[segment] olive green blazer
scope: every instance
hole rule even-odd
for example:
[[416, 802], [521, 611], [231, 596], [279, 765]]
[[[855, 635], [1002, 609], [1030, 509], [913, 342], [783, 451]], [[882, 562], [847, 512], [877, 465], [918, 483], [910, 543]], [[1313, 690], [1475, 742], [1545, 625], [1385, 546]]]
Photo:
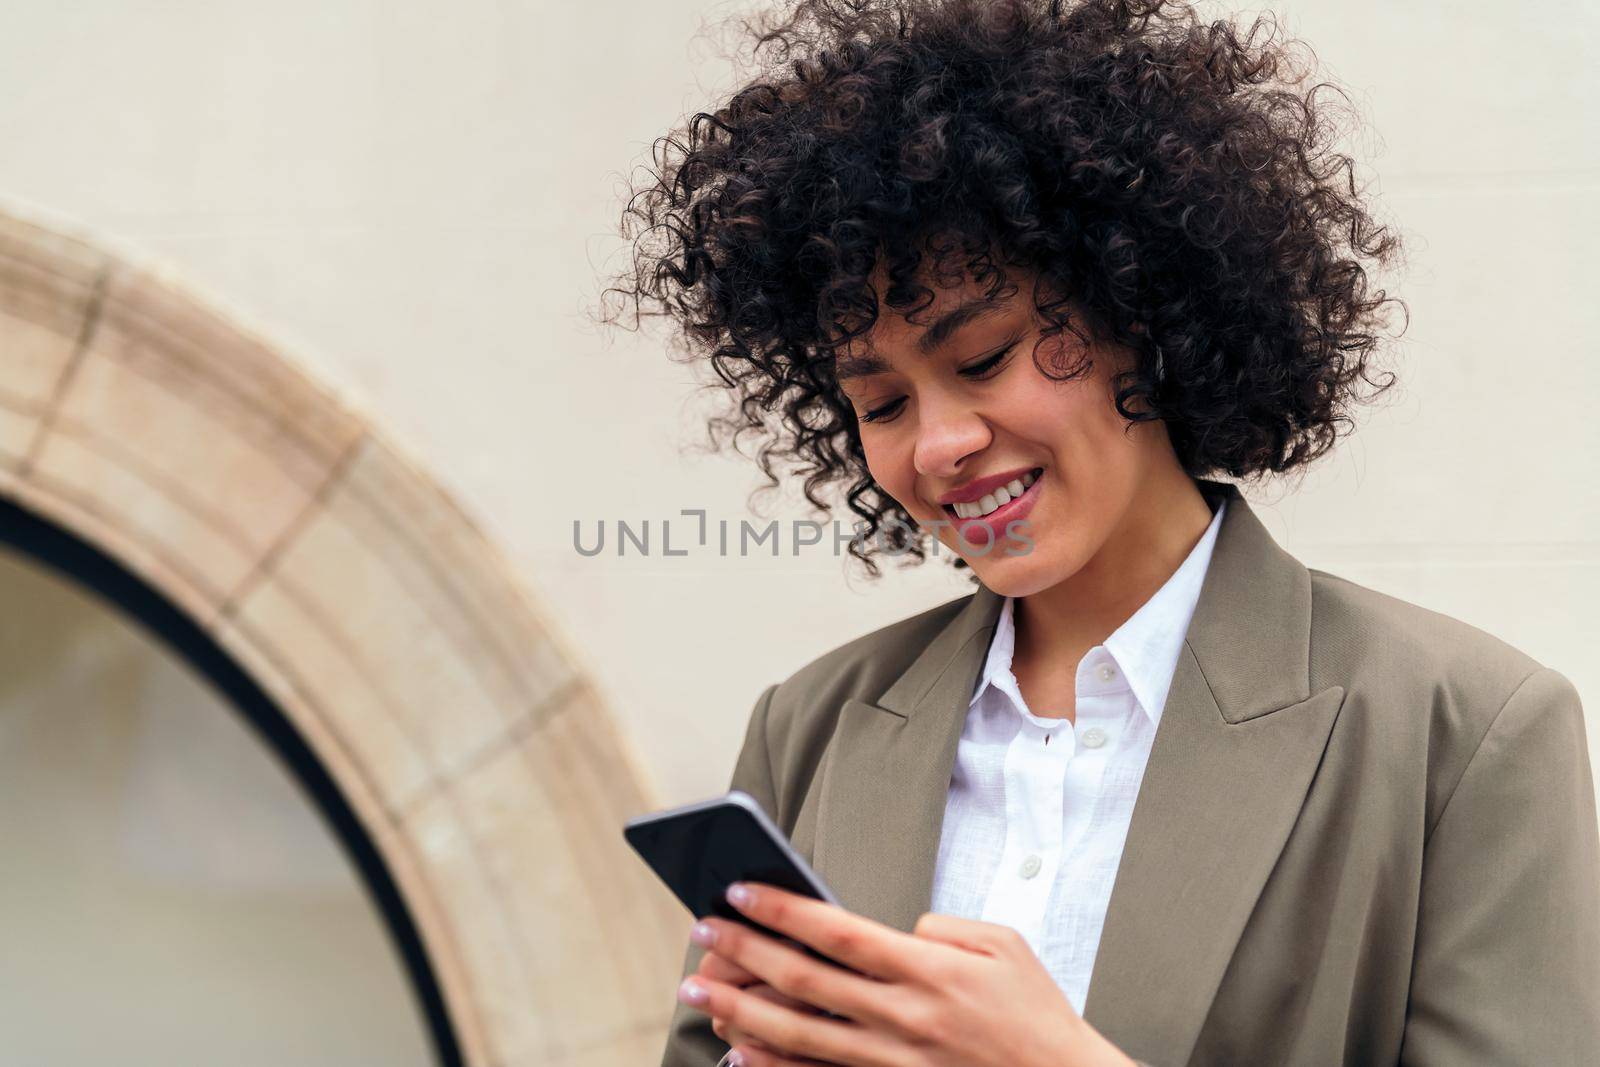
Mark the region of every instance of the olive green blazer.
[[[1580, 696], [1566, 677], [1480, 629], [1303, 565], [1278, 546], [1232, 484], [1199, 480], [1201, 490], [1229, 501], [1138, 795], [1084, 1006], [1084, 1017], [1136, 1060], [1157, 1067], [1287, 1064], [1600, 1065], [1600, 840]], [[907, 932], [929, 906], [946, 794], [967, 709], [1003, 599], [985, 588], [847, 643], [764, 691], [757, 703], [730, 783], [758, 799], [849, 909]], [[713, 1067], [726, 1049], [702, 1013], [679, 1006], [672, 1020], [662, 1067]], [[689, 944], [684, 972], [697, 968], [701, 950]]]

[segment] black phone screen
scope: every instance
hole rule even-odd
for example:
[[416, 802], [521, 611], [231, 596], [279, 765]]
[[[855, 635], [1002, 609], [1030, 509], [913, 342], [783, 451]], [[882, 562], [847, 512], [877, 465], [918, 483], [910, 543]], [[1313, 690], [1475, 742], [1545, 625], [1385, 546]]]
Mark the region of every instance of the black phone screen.
[[[725, 891], [735, 881], [760, 882], [836, 905], [838, 901], [751, 797], [739, 791], [731, 791], [723, 797], [633, 819], [624, 828], [624, 837], [696, 918], [712, 915], [735, 921], [782, 940], [790, 940], [743, 915], [726, 902]], [[822, 960], [827, 958], [800, 944], [810, 954]]]

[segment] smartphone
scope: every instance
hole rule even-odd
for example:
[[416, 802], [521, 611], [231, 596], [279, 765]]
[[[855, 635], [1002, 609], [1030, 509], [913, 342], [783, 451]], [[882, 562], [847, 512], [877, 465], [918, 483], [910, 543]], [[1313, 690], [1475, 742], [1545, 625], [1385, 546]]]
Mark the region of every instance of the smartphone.
[[709, 914], [735, 921], [801, 948], [817, 959], [843, 966], [810, 948], [743, 915], [726, 902], [725, 891], [735, 881], [761, 882], [838, 906], [840, 902], [794, 848], [755, 799], [738, 789], [722, 796], [628, 820], [623, 830], [626, 840], [697, 919]]

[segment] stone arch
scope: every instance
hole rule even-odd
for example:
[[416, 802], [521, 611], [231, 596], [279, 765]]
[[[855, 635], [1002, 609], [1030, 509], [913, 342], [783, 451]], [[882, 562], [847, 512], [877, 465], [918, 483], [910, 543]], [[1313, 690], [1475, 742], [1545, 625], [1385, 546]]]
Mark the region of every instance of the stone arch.
[[87, 541], [153, 586], [211, 636], [276, 701], [342, 790], [386, 864], [420, 931], [462, 1052], [470, 1064], [591, 1065], [649, 1062], [660, 1053], [682, 955], [682, 915], [621, 840], [621, 822], [655, 805], [633, 754], [553, 629], [499, 554], [461, 509], [358, 412], [312, 380], [279, 350], [189, 294], [169, 274], [75, 236], [0, 210], [0, 495]]

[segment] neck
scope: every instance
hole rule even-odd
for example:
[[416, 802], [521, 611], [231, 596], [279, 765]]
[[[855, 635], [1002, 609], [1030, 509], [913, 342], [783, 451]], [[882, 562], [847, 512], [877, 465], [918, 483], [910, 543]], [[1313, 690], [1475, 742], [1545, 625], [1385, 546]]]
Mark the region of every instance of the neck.
[[1209, 526], [1214, 514], [1195, 482], [1179, 470], [1179, 477], [1159, 486], [1148, 486], [1136, 498], [1092, 561], [1060, 583], [1017, 600], [1013, 606], [1019, 656], [1076, 664], [1084, 652], [1102, 643], [1160, 589], [1184, 561]]

